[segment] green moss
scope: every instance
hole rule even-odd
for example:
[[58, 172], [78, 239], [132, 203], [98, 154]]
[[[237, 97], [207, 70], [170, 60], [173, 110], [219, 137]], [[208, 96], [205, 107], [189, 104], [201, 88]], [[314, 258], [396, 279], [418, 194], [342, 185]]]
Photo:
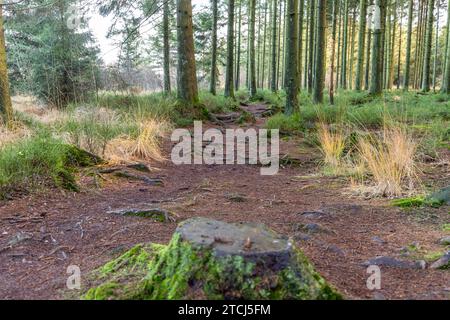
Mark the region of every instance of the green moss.
[[401, 207], [401, 208], [422, 207], [427, 206], [435, 208], [442, 206], [442, 202], [436, 199], [432, 198], [426, 198], [422, 196], [417, 196], [419, 197], [414, 197], [394, 200], [390, 203], [394, 206]]
[[342, 298], [313, 268], [304, 255], [299, 251], [294, 252], [296, 258], [288, 267], [278, 272], [271, 272], [264, 269], [252, 262], [245, 261], [243, 257], [238, 256], [218, 257], [214, 255], [213, 251], [197, 248], [181, 240], [179, 235], [175, 234], [172, 240], [167, 246], [156, 245], [140, 245], [133, 248], [120, 257], [108, 263], [96, 272], [97, 280], [97, 286], [91, 289], [84, 295], [83, 299], [126, 299], [161, 300], [205, 298], [210, 299], [244, 299], [248, 300], [263, 299], [338, 299]]
[[444, 254], [443, 252], [430, 252], [426, 254], [425, 253], [424, 257], [423, 257], [425, 261], [429, 262], [433, 262], [441, 258]]

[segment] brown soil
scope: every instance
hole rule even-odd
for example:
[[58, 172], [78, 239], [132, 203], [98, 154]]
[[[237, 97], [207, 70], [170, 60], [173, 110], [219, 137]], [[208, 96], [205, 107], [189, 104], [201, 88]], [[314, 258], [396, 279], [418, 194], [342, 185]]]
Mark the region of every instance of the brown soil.
[[[170, 161], [160, 164], [152, 164], [151, 178], [162, 178], [164, 186], [150, 186], [140, 181], [133, 181], [104, 174], [100, 188], [96, 187], [93, 178], [85, 173], [80, 175], [80, 184], [84, 187], [80, 193], [69, 193], [53, 190], [0, 203], [0, 299], [64, 299], [68, 265], [79, 265], [83, 276], [138, 243], [148, 242], [167, 243], [178, 224], [174, 222], [160, 223], [145, 218], [116, 216], [106, 212], [110, 210], [143, 206], [165, 209], [176, 214], [179, 221], [196, 216], [203, 216], [231, 222], [262, 222], [284, 235], [292, 237], [324, 277], [349, 299], [450, 299], [450, 271], [396, 269], [382, 267], [382, 291], [368, 291], [366, 284], [368, 276], [362, 262], [380, 255], [410, 260], [421, 253], [444, 250], [436, 241], [445, 235], [440, 226], [449, 221], [448, 208], [405, 210], [391, 207], [386, 199], [366, 200], [348, 193], [348, 180], [344, 178], [323, 177], [316, 174], [319, 163], [318, 152], [301, 143], [301, 138], [292, 138], [287, 141], [283, 139], [281, 148], [287, 159], [294, 159], [275, 176], [260, 176], [260, 167], [247, 165], [219, 166], [174, 166]], [[449, 167], [428, 164], [424, 179], [434, 185], [441, 186], [449, 182]], [[319, 223], [324, 230], [306, 240], [298, 230], [306, 223]], [[33, 237], [8, 249], [6, 244], [20, 231]], [[417, 242], [421, 249], [409, 257], [401, 257], [401, 248]], [[319, 217], [302, 214], [310, 211], [321, 211]], [[377, 243], [373, 237], [384, 239], [384, 244]], [[260, 126], [263, 122], [259, 118], [254, 126]], [[171, 145], [167, 143], [167, 153]]]

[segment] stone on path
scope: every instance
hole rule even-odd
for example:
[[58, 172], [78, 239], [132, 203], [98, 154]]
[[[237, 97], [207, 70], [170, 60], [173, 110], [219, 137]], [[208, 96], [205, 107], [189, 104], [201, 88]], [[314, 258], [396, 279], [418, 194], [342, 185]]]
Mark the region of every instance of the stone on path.
[[442, 257], [437, 261], [433, 263], [430, 267], [432, 269], [450, 269], [450, 251], [449, 251], [445, 253], [443, 257]]
[[404, 269], [425, 269], [426, 267], [426, 262], [424, 261], [411, 261], [399, 260], [391, 257], [383, 256], [378, 256], [363, 263], [364, 266], [372, 266], [370, 265], [383, 266]]

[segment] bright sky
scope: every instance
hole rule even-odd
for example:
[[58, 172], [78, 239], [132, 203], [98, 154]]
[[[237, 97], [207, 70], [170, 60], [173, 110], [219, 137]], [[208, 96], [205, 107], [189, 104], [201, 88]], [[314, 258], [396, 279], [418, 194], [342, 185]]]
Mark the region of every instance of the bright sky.
[[[103, 17], [97, 13], [93, 13], [89, 18], [89, 27], [93, 33], [100, 47], [101, 51], [102, 58], [106, 64], [113, 64], [117, 61], [119, 54], [120, 49], [113, 39], [109, 39], [106, 37], [109, 28], [112, 22], [111, 17]], [[193, 0], [194, 12], [200, 7], [209, 5], [210, 0]], [[153, 31], [148, 27], [144, 27], [143, 32], [147, 34]]]

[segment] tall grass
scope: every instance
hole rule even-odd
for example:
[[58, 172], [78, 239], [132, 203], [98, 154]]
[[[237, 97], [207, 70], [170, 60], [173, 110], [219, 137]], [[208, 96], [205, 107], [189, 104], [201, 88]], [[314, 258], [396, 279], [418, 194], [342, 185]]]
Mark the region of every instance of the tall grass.
[[50, 185], [68, 188], [75, 189], [76, 187], [72, 173], [73, 166], [72, 159], [76, 158], [71, 155], [72, 150], [65, 144], [61, 140], [53, 138], [49, 133], [39, 133], [38, 135], [20, 140], [13, 144], [9, 144], [0, 148], [0, 197], [4, 196], [13, 189], [28, 190], [43, 185]]
[[324, 163], [327, 170], [330, 170], [332, 174], [338, 174], [342, 171], [343, 165], [342, 160], [344, 153], [345, 147], [345, 143], [346, 139], [342, 129], [338, 128], [333, 129], [328, 125], [323, 122], [319, 122], [317, 126], [317, 133], [319, 144], [319, 148], [324, 158]]
[[358, 153], [361, 161], [374, 183], [372, 190], [373, 195], [390, 196], [400, 196], [406, 191], [411, 191], [417, 186], [418, 178], [418, 169], [416, 161], [417, 142], [413, 137], [405, 128], [399, 127], [386, 126], [380, 134], [373, 134], [368, 138], [359, 140]]

